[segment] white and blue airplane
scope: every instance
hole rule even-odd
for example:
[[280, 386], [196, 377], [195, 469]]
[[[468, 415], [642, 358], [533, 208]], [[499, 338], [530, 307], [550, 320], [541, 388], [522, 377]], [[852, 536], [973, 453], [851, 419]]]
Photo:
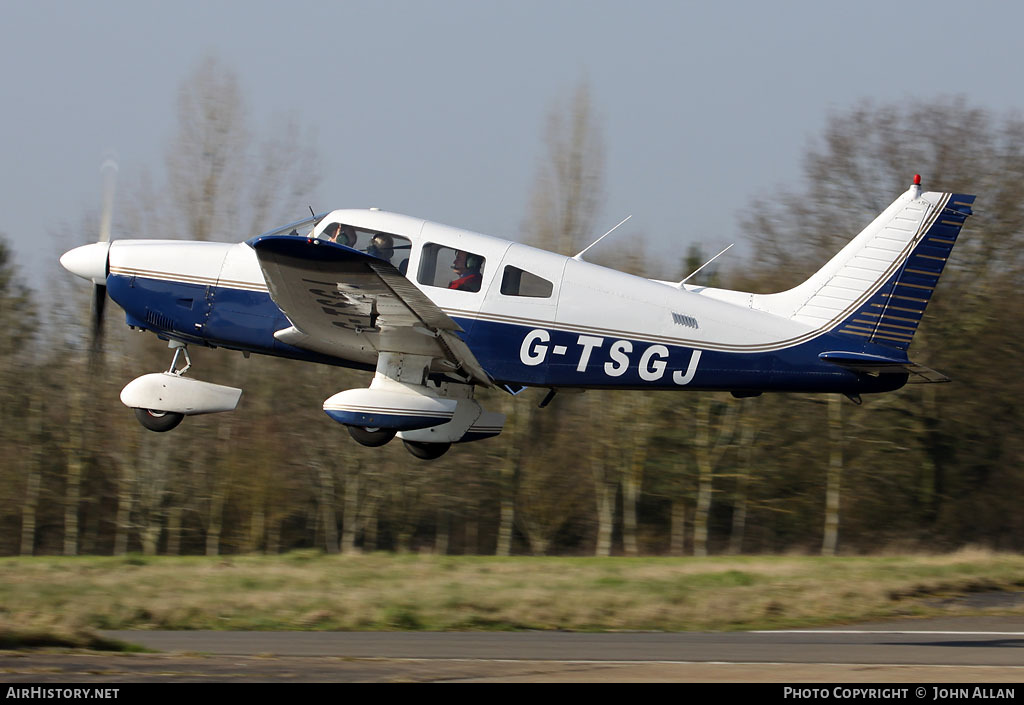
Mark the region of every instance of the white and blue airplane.
[[739, 398], [773, 391], [843, 393], [859, 404], [861, 394], [897, 390], [909, 380], [940, 383], [946, 376], [910, 361], [906, 352], [975, 198], [968, 195], [922, 191], [918, 175], [912, 186], [808, 280], [785, 292], [763, 295], [647, 279], [510, 241], [381, 210], [336, 210], [304, 219], [238, 244], [142, 240], [102, 241], [73, 249], [60, 258], [65, 269], [94, 283], [100, 312], [105, 292], [124, 309], [129, 327], [154, 332], [175, 350], [169, 371], [141, 376], [124, 387], [120, 398], [149, 430], [168, 431], [188, 415], [234, 410], [242, 390], [183, 376], [191, 366], [186, 345], [201, 345], [375, 371], [369, 387], [342, 391], [325, 400], [323, 410], [363, 445], [380, 446], [399, 436], [413, 456], [436, 459], [452, 445], [499, 435], [505, 416], [484, 410], [474, 398], [475, 387], [500, 387], [514, 394], [526, 387], [556, 389], [663, 389], [729, 391]]

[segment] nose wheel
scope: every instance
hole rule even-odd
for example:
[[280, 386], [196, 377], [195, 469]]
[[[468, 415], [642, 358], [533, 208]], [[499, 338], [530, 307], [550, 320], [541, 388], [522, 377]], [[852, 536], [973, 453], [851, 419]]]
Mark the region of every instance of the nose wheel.
[[[168, 371], [146, 374], [131, 381], [121, 390], [120, 399], [125, 406], [133, 410], [140, 424], [148, 430], [156, 432], [170, 431], [179, 425], [185, 416], [219, 413], [232, 411], [236, 408], [242, 393], [241, 389], [186, 377], [184, 373], [191, 367], [191, 361], [183, 343], [173, 341], [168, 345], [175, 350], [174, 357]], [[178, 367], [182, 359], [184, 364]]]
[[[177, 412], [166, 411], [157, 409], [133, 407], [137, 419], [145, 429], [156, 432], [167, 432], [177, 427], [184, 420], [184, 414]], [[186, 346], [181, 343], [173, 342], [168, 345], [173, 348], [174, 352], [168, 373], [181, 377], [192, 365]], [[179, 357], [184, 357], [184, 366], [179, 368]]]

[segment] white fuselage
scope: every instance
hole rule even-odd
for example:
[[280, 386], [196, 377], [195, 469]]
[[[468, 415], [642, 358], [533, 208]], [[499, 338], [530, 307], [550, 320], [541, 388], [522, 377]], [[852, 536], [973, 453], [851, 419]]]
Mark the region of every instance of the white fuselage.
[[[773, 375], [780, 388], [800, 389], [803, 383], [784, 374], [798, 363], [817, 366], [817, 381], [832, 375], [840, 387], [849, 386], [855, 376], [815, 359], [822, 346], [800, 353], [801, 344], [821, 334], [808, 324], [704, 295], [701, 289], [650, 280], [517, 243], [401, 215], [373, 210], [342, 210], [329, 213], [309, 236], [317, 237], [329, 221], [408, 239], [410, 246], [398, 256], [409, 280], [464, 329], [462, 336], [493, 380], [518, 385], [598, 387], [722, 388], [735, 390], [771, 388]], [[272, 302], [257, 257], [250, 244], [131, 240], [114, 242], [109, 249], [109, 282], [111, 297], [127, 310], [129, 323], [181, 341], [372, 368], [382, 347], [373, 331], [354, 332], [342, 358], [317, 349], [315, 342], [299, 347], [283, 343], [273, 334], [289, 328], [289, 321]], [[483, 259], [479, 291], [447, 289], [448, 274], [433, 273], [434, 281], [425, 279], [427, 253], [442, 248], [471, 252]], [[508, 293], [508, 268], [527, 273], [540, 289], [525, 296]]]

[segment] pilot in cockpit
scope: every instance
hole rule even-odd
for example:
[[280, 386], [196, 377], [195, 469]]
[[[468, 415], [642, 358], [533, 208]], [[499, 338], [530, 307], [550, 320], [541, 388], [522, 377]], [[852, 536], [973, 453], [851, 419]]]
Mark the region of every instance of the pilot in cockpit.
[[324, 231], [324, 235], [326, 239], [332, 242], [350, 247], [354, 245], [356, 241], [356, 236], [352, 227], [338, 223], [331, 223]]

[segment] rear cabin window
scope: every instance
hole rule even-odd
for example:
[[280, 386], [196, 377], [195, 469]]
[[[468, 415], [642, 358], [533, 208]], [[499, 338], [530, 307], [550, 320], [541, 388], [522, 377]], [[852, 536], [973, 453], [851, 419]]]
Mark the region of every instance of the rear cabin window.
[[419, 283], [429, 286], [472, 292], [480, 291], [485, 263], [485, 258], [479, 254], [432, 243], [424, 245], [417, 278]]
[[504, 268], [500, 291], [504, 295], [511, 296], [541, 298], [547, 298], [551, 296], [553, 291], [553, 285], [550, 281], [514, 266], [509, 265]]

